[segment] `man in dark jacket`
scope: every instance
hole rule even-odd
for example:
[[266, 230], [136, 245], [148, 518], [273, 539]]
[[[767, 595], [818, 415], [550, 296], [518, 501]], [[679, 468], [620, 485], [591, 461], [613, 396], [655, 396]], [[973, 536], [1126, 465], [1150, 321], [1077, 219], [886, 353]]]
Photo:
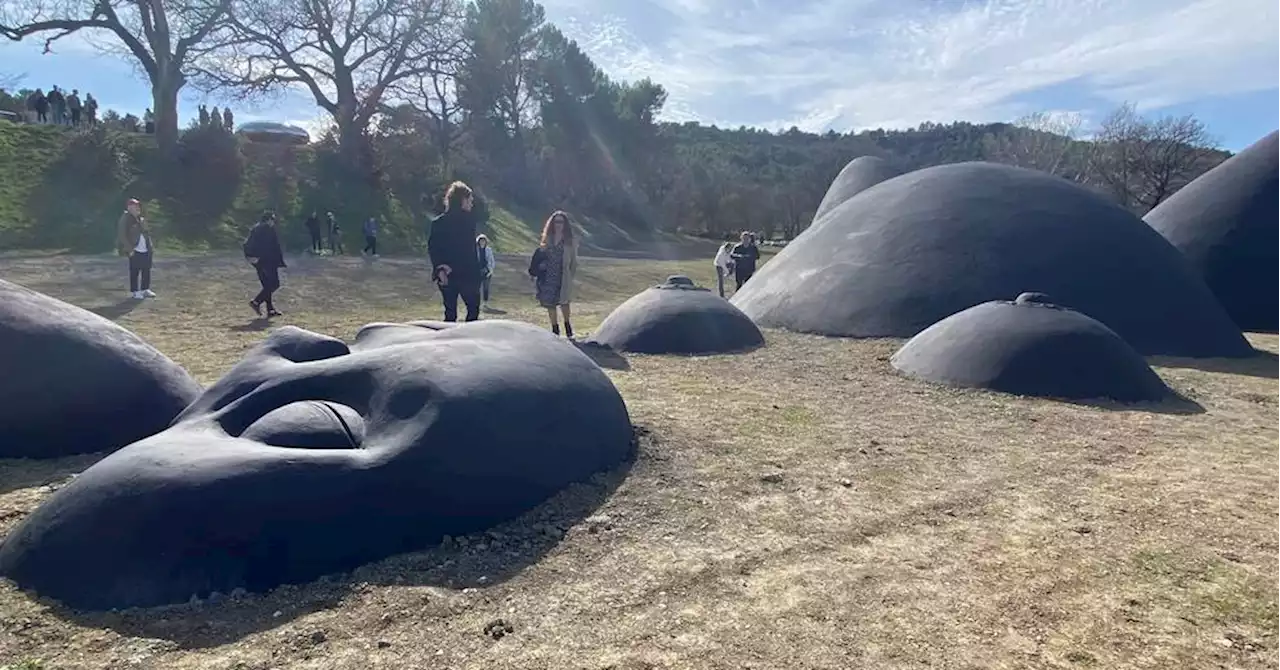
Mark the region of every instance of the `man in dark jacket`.
[[305, 221], [305, 226], [309, 234], [311, 241], [311, 247], [313, 254], [320, 255], [323, 251], [323, 244], [320, 225], [317, 212], [313, 211]]
[[760, 254], [759, 248], [755, 243], [754, 234], [747, 232], [742, 232], [740, 243], [734, 246], [730, 255], [734, 262], [735, 281], [737, 289], [741, 289], [743, 285], [754, 274]]
[[276, 218], [274, 212], [266, 211], [251, 230], [244, 244], [243, 249], [246, 259], [255, 267], [261, 287], [260, 292], [250, 302], [250, 306], [257, 315], [262, 316], [261, 307], [265, 304], [268, 318], [282, 315], [273, 305], [273, 293], [280, 288], [279, 269], [286, 267], [275, 224]]
[[472, 209], [475, 197], [470, 187], [460, 181], [455, 181], [448, 188], [445, 195], [445, 212], [433, 219], [428, 237], [428, 254], [433, 270], [433, 280], [440, 288], [445, 322], [457, 321], [457, 303], [460, 296], [466, 305], [466, 321], [476, 321], [479, 317], [481, 270], [475, 250], [476, 224]]

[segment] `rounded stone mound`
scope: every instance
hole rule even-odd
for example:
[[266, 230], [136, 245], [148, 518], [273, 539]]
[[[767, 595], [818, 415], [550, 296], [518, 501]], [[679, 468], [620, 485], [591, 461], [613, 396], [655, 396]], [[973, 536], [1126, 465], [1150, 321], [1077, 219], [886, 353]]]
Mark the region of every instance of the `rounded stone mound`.
[[871, 337], [910, 337], [943, 318], [977, 304], [1014, 295], [1029, 285], [1036, 287], [1108, 325], [1142, 354], [1196, 357], [1246, 357], [1254, 352], [1187, 260], [1161, 236], [1134, 215], [1078, 185], [1041, 172], [988, 163], [963, 163], [927, 168], [888, 180], [843, 203], [786, 247], [735, 294], [731, 301], [758, 325], [836, 336]]
[[1050, 303], [1042, 293], [1034, 298], [984, 303], [945, 318], [912, 338], [890, 359], [896, 369], [912, 377], [953, 386], [986, 389], [1019, 395], [1076, 400], [1105, 399], [1128, 403], [1162, 401], [1174, 395], [1137, 352], [1110, 328], [1082, 313]]
[[11, 283], [0, 280], [0, 426], [4, 426], [0, 444], [0, 458], [47, 458], [114, 450], [164, 430], [177, 415], [202, 392], [199, 384], [182, 368], [128, 330], [92, 312]]
[[425, 548], [444, 537], [478, 532], [523, 514], [571, 484], [626, 463], [635, 450], [626, 405], [606, 374], [574, 346], [533, 325], [506, 321], [485, 321], [460, 325], [376, 324], [365, 329], [353, 344], [288, 326], [275, 331], [186, 409], [167, 430], [110, 454], [56, 492], [6, 536], [0, 546], [0, 573], [24, 588], [81, 609], [142, 607], [181, 602], [240, 589], [259, 591], [342, 572], [394, 554]]
[[762, 346], [765, 340], [758, 327], [737, 308], [708, 290], [694, 286], [686, 277], [675, 276], [630, 298], [610, 313], [591, 337], [591, 342], [607, 346], [616, 351], [655, 354], [710, 354], [738, 352]]
[[1251, 331], [1275, 332], [1280, 325], [1277, 269], [1280, 265], [1280, 193], [1277, 186], [1280, 167], [1280, 132], [1273, 132], [1193, 181], [1147, 214], [1145, 220], [1188, 258], [1240, 328]]
[[251, 140], [258, 142], [303, 145], [310, 142], [310, 137], [306, 130], [297, 126], [273, 122], [260, 121], [241, 124], [236, 132]]
[[831, 183], [815, 213], [813, 221], [816, 222], [829, 212], [855, 195], [879, 183], [895, 177], [901, 174], [884, 160], [875, 156], [861, 156], [850, 161], [840, 172]]

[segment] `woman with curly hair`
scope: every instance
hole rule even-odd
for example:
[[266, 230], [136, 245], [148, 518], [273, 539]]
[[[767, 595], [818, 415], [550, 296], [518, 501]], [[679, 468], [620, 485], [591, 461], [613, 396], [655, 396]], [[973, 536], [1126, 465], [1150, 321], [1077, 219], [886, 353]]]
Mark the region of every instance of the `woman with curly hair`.
[[567, 213], [558, 209], [545, 221], [539, 248], [535, 250], [528, 273], [535, 279], [536, 297], [540, 305], [547, 310], [552, 332], [558, 335], [560, 331], [557, 309], [563, 316], [566, 336], [572, 338], [574, 334], [571, 323], [571, 302], [573, 295], [573, 282], [577, 267], [577, 243], [575, 234]]

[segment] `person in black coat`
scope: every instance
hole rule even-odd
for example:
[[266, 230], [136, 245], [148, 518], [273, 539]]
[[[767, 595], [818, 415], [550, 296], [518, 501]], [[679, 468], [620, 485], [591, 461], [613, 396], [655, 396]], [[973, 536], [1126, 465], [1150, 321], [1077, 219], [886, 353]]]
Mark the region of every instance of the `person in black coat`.
[[317, 211], [313, 211], [305, 221], [305, 225], [311, 240], [311, 245], [312, 253], [319, 256], [323, 251], [323, 243], [320, 224]]
[[445, 322], [457, 322], [457, 302], [460, 297], [466, 305], [466, 321], [475, 321], [479, 319], [480, 293], [482, 274], [475, 248], [476, 222], [473, 212], [474, 196], [472, 189], [460, 181], [455, 181], [448, 188], [445, 195], [445, 211], [433, 219], [428, 237], [428, 253], [432, 268], [433, 280], [439, 288], [443, 304]]
[[740, 289], [751, 277], [755, 273], [760, 254], [754, 235], [748, 232], [743, 232], [741, 236], [741, 242], [733, 247], [730, 255], [734, 262], [734, 267], [736, 288]]
[[266, 211], [251, 230], [243, 246], [244, 256], [255, 267], [262, 290], [248, 303], [257, 315], [261, 316], [264, 303], [267, 308], [267, 318], [283, 315], [273, 305], [273, 293], [280, 288], [279, 269], [286, 267], [282, 250], [275, 225], [276, 219], [274, 212]]

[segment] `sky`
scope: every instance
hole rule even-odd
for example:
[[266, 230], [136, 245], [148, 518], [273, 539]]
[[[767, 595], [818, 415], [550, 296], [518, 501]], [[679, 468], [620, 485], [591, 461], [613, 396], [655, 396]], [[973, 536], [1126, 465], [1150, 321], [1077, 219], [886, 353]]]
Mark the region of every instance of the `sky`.
[[[544, 0], [548, 18], [579, 44], [610, 76], [624, 81], [648, 77], [669, 90], [664, 119], [783, 130], [793, 126], [815, 132], [914, 127], [923, 121], [1010, 121], [1036, 111], [1082, 119], [1086, 130], [1119, 105], [1130, 101], [1147, 116], [1195, 114], [1222, 147], [1235, 152], [1278, 127], [1280, 112], [1280, 8], [1275, 0], [598, 0]], [[41, 55], [41, 43], [0, 44], [0, 71], [25, 73], [24, 86], [58, 85], [93, 92], [102, 106], [139, 113], [150, 104], [148, 90], [129, 62], [99, 55], [85, 39], [59, 42], [53, 55]], [[310, 97], [297, 91], [256, 109], [235, 108], [240, 121], [263, 119], [316, 125], [317, 111]], [[203, 96], [191, 90], [184, 95], [183, 117], [190, 117]]]

